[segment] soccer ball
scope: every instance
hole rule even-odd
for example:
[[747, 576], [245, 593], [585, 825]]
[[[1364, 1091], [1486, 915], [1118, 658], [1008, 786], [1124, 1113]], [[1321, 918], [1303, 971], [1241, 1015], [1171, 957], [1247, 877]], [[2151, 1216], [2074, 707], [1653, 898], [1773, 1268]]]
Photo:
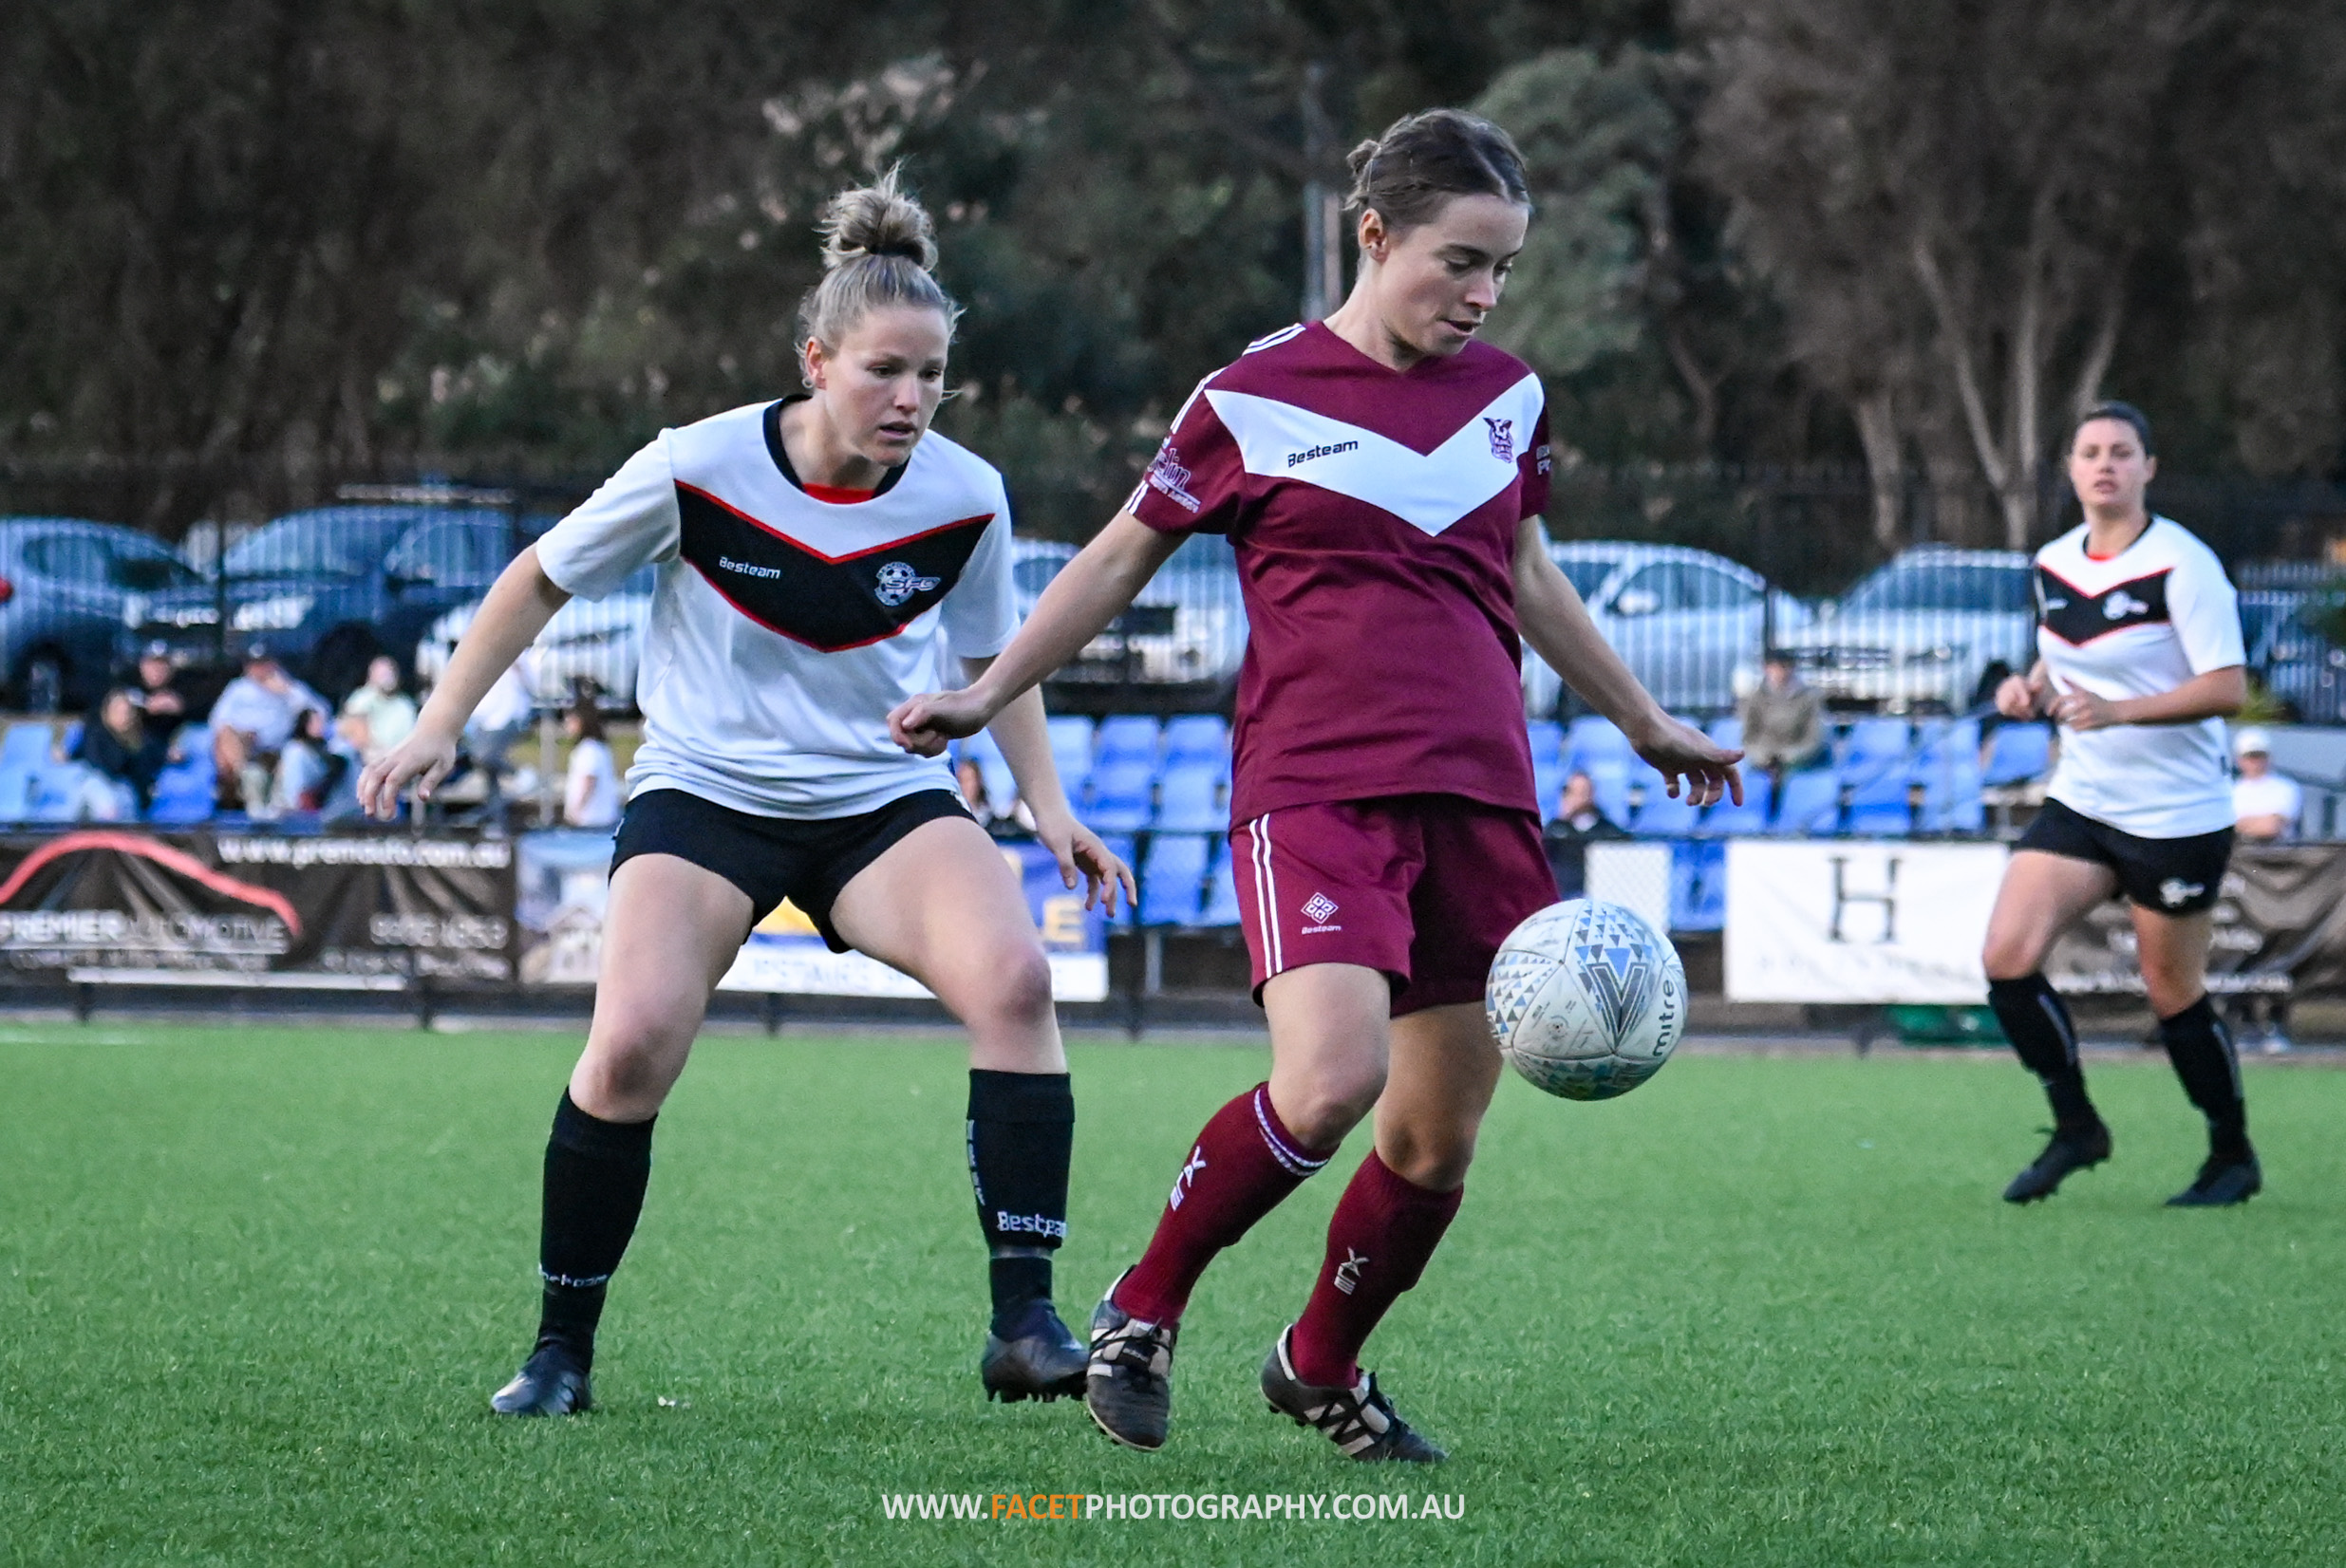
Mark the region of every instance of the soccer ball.
[[1617, 905], [1583, 899], [1553, 905], [1522, 923], [1502, 944], [1490, 972], [1485, 1001], [1489, 1026], [1509, 1062], [1536, 1088], [1570, 1100], [1601, 1100], [1625, 1093], [1660, 1071], [1683, 1033], [1688, 1004], [1682, 962], [1670, 942], [1638, 915]]

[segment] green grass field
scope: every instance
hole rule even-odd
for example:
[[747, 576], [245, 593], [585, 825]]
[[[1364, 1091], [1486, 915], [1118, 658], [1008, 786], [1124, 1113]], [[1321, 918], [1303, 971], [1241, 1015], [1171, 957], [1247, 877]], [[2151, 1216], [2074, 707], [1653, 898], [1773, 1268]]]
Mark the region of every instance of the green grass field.
[[[1159, 1562], [2295, 1564], [2346, 1558], [2346, 1073], [2251, 1068], [2248, 1092], [2270, 1187], [2243, 1212], [2174, 1213], [2158, 1206], [2197, 1164], [2197, 1126], [2162, 1064], [2095, 1066], [2118, 1157], [2031, 1212], [1996, 1201], [2043, 1119], [2032, 1086], [2004, 1059], [1688, 1057], [1626, 1100], [1583, 1107], [1506, 1084], [1451, 1241], [1370, 1348], [1403, 1409], [1458, 1456], [1433, 1474], [1360, 1467], [1264, 1410], [1252, 1380], [1271, 1335], [1302, 1302], [1341, 1174], [1309, 1186], [1211, 1273], [1184, 1328], [1172, 1447], [1153, 1458], [1111, 1448], [1073, 1405], [983, 1405], [974, 1375], [984, 1279], [961, 1154], [964, 1060], [949, 1038], [708, 1039], [664, 1116], [647, 1220], [612, 1294], [590, 1419], [519, 1425], [485, 1413], [533, 1328], [536, 1169], [571, 1036], [125, 1027], [0, 1031], [0, 1555], [21, 1562]], [[1194, 1126], [1263, 1070], [1262, 1053], [1237, 1046], [1079, 1046], [1076, 1199], [1060, 1295], [1076, 1317], [1143, 1241]], [[1461, 1520], [945, 1522], [884, 1519], [882, 1494], [1353, 1494], [1447, 1497]]]

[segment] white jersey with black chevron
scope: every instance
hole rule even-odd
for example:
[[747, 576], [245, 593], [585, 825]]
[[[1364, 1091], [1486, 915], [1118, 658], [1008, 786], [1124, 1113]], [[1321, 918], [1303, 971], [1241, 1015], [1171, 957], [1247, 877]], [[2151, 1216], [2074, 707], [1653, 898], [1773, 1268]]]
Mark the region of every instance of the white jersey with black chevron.
[[[2168, 519], [2155, 517], [2131, 545], [2115, 555], [2099, 559], [2087, 553], [2084, 524], [2045, 545], [2036, 556], [2039, 651], [2054, 687], [2120, 700], [2163, 694], [2204, 673], [2245, 663], [2236, 594], [2214, 552], [2189, 532]], [[2214, 718], [2189, 724], [2121, 726], [2062, 733], [2060, 759], [2046, 793], [2081, 814], [2142, 838], [2177, 838], [2216, 831], [2233, 826], [2224, 722]]]
[[815, 498], [787, 476], [775, 404], [748, 405], [659, 435], [538, 542], [539, 564], [558, 588], [582, 598], [602, 598], [647, 562], [658, 569], [637, 685], [646, 734], [628, 775], [629, 793], [674, 787], [744, 812], [818, 819], [856, 814], [922, 790], [953, 787], [945, 762], [909, 756], [889, 739], [885, 717], [895, 704], [935, 685], [941, 656], [982, 658], [1000, 652], [1017, 629], [1007, 502], [1000, 473], [944, 436], [927, 434], [891, 483], [867, 500], [843, 504]]

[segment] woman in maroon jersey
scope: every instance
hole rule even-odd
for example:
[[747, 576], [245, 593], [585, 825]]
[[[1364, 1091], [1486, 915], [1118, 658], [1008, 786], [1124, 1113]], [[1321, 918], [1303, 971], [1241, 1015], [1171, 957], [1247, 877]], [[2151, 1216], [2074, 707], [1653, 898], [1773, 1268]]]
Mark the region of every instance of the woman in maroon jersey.
[[1541, 383], [1524, 364], [1475, 338], [1524, 240], [1530, 213], [1519, 155], [1502, 129], [1470, 115], [1442, 109], [1407, 118], [1352, 154], [1361, 263], [1355, 289], [1333, 316], [1271, 334], [1197, 387], [1129, 504], [1051, 584], [1020, 635], [970, 688], [913, 699], [891, 716], [900, 744], [933, 755], [1066, 662], [1123, 609], [1190, 532], [1227, 532], [1235, 548], [1251, 630], [1237, 700], [1230, 843], [1256, 987], [1273, 1041], [1270, 1079], [1228, 1103], [1198, 1135], [1148, 1249], [1096, 1310], [1086, 1407], [1108, 1435], [1136, 1449], [1161, 1447], [1170, 1418], [1170, 1364], [1180, 1315], [1206, 1263], [1326, 1162], [1350, 1129], [1374, 1111], [1375, 1146], [1338, 1204], [1311, 1301], [1266, 1359], [1262, 1387], [1273, 1405], [1361, 1459], [1439, 1460], [1442, 1451], [1404, 1425], [1356, 1360], [1377, 1320], [1419, 1274], [1458, 1206], [1478, 1128], [1502, 1067], [1480, 1006], [1491, 959], [1515, 924], [1553, 901], [1519, 695], [1519, 634], [1698, 805], [1741, 790], [1733, 754], [1667, 717], [1605, 644], [1545, 546], [1549, 461]]

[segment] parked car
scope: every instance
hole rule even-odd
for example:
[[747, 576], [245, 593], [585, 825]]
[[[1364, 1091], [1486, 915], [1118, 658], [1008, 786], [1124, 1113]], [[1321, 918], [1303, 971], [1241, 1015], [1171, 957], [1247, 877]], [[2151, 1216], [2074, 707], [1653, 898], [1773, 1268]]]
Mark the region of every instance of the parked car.
[[2335, 586], [2310, 589], [2244, 588], [2239, 601], [2248, 669], [2303, 722], [2328, 724], [2346, 721], [2346, 651], [2331, 641], [2326, 629], [2338, 625], [2342, 592]]
[[201, 579], [160, 541], [130, 529], [93, 521], [55, 517], [0, 517], [0, 676], [9, 706], [21, 711], [48, 712], [93, 703], [103, 692], [114, 663], [116, 637], [122, 625], [126, 598], [201, 584]]
[[514, 553], [513, 519], [504, 512], [452, 507], [345, 505], [311, 509], [280, 516], [230, 547], [221, 560], [230, 619], [225, 639], [217, 637], [219, 588], [203, 582], [140, 596], [122, 608], [120, 645], [126, 654], [150, 640], [163, 640], [181, 662], [209, 662], [222, 641], [231, 662], [258, 641], [320, 691], [335, 700], [360, 682], [371, 659], [386, 652], [409, 667], [425, 628], [448, 609], [481, 596]]
[[2028, 669], [2035, 658], [2035, 613], [2031, 556], [2020, 552], [1922, 546], [1899, 553], [1836, 602], [1821, 607], [1814, 623], [1776, 640], [1792, 654], [1803, 679], [1834, 705], [1903, 713], [1920, 710], [1959, 711], [1968, 706], [1984, 669], [1997, 661], [2017, 671]]
[[[1574, 541], [1550, 544], [1550, 554], [1580, 594], [1600, 632], [1660, 702], [1676, 712], [1722, 711], [1735, 705], [1736, 674], [1756, 669], [1771, 619], [1776, 638], [1809, 624], [1811, 612], [1791, 595], [1770, 591], [1760, 574], [1727, 558], [1693, 548], [1618, 541]], [[1537, 719], [1556, 716], [1565, 687], [1558, 674], [1527, 645], [1522, 664], [1526, 715]]]
[[[1233, 555], [1228, 541], [1217, 534], [1191, 535], [1140, 591], [1130, 608], [1052, 679], [1060, 683], [1139, 683], [1188, 690], [1205, 703], [1218, 702], [1235, 682], [1246, 647], [1248, 628]], [[1028, 614], [1051, 579], [1078, 551], [1059, 541], [1014, 540], [1013, 576], [1022, 615]]]
[[[598, 601], [573, 599], [563, 605], [535, 641], [524, 669], [535, 700], [543, 707], [559, 707], [569, 702], [578, 679], [592, 680], [600, 690], [599, 706], [621, 710], [634, 707], [644, 632], [649, 617], [656, 569], [647, 566], [630, 576], [619, 590]], [[480, 608], [480, 599], [440, 616], [418, 643], [413, 665], [418, 682], [428, 685], [440, 680], [458, 643]]]

